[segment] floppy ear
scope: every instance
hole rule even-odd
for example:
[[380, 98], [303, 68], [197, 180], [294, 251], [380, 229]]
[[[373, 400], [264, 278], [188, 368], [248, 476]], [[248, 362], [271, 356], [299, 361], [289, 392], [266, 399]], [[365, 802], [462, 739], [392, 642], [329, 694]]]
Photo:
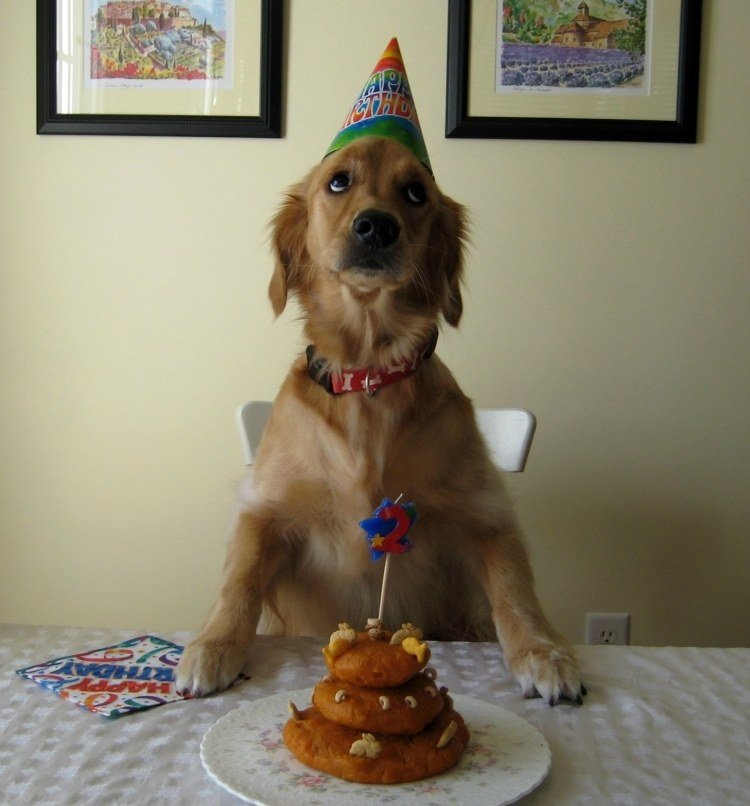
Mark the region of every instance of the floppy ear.
[[459, 324], [463, 309], [462, 297], [460, 288], [464, 269], [463, 253], [467, 231], [466, 211], [464, 207], [441, 193], [439, 199], [439, 209], [436, 223], [433, 232], [433, 243], [436, 253], [441, 256], [442, 263], [440, 267], [443, 279], [442, 311], [446, 322], [455, 327]]
[[306, 247], [307, 221], [306, 180], [288, 190], [285, 199], [271, 222], [272, 244], [275, 260], [275, 265], [268, 292], [274, 312], [277, 316], [284, 310], [289, 292], [298, 287], [301, 280], [303, 266], [307, 262]]

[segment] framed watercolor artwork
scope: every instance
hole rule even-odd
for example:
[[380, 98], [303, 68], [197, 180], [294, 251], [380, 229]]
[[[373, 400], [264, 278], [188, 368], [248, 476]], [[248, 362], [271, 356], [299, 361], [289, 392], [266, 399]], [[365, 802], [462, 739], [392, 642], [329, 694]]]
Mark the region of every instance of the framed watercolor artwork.
[[696, 143], [701, 15], [701, 0], [449, 0], [446, 136], [473, 138], [520, 138], [679, 142]]
[[162, 135], [176, 136], [281, 137], [282, 0], [37, 0], [37, 133], [43, 134]]

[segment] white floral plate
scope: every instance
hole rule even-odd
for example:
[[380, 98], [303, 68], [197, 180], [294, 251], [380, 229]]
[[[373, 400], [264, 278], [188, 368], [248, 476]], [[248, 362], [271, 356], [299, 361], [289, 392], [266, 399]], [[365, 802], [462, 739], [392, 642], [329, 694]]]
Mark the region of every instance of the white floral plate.
[[544, 737], [526, 720], [496, 705], [464, 696], [452, 694], [456, 709], [462, 714], [470, 730], [471, 739], [459, 763], [452, 770], [435, 777], [401, 785], [369, 785], [346, 782], [304, 766], [293, 757], [283, 743], [282, 728], [288, 717], [287, 704], [291, 700], [303, 708], [311, 700], [312, 688], [299, 691], [284, 692], [251, 702], [221, 717], [206, 733], [201, 744], [201, 759], [209, 775], [225, 789], [245, 801], [262, 806], [285, 806], [294, 804], [351, 805], [355, 795], [358, 803], [392, 803], [428, 806], [446, 803], [497, 806], [514, 802], [535, 788], [547, 775], [551, 761], [550, 749]]

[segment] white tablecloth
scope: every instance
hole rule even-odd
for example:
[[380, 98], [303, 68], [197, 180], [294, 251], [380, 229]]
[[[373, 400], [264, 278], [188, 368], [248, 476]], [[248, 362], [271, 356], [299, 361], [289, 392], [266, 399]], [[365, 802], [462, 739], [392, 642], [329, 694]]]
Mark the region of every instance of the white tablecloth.
[[[524, 804], [698, 804], [712, 806], [750, 804], [750, 649], [643, 648], [639, 647], [578, 647], [578, 653], [589, 694], [583, 707], [560, 705], [551, 709], [540, 700], [524, 700], [503, 666], [496, 644], [430, 643], [440, 682], [454, 692], [493, 702], [527, 719], [546, 737], [552, 752], [552, 769], [543, 784], [524, 800]], [[145, 631], [0, 626], [0, 804], [230, 804], [238, 801], [207, 777], [199, 758], [199, 746], [204, 733], [219, 717], [251, 700], [281, 691], [310, 687], [325, 673], [319, 638], [258, 638], [251, 679], [211, 698], [177, 702], [110, 721], [76, 707], [13, 672], [17, 669], [64, 655], [110, 645]], [[183, 633], [160, 636], [183, 644], [189, 637]]]

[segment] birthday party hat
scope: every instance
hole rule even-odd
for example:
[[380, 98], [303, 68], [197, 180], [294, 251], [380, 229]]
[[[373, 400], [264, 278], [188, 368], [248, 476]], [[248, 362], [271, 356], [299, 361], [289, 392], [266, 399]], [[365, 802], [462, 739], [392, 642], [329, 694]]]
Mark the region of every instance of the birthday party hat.
[[431, 171], [430, 163], [397, 39], [393, 37], [375, 66], [368, 80], [327, 151], [327, 155], [342, 148], [360, 137], [373, 136], [393, 139], [405, 146]]

